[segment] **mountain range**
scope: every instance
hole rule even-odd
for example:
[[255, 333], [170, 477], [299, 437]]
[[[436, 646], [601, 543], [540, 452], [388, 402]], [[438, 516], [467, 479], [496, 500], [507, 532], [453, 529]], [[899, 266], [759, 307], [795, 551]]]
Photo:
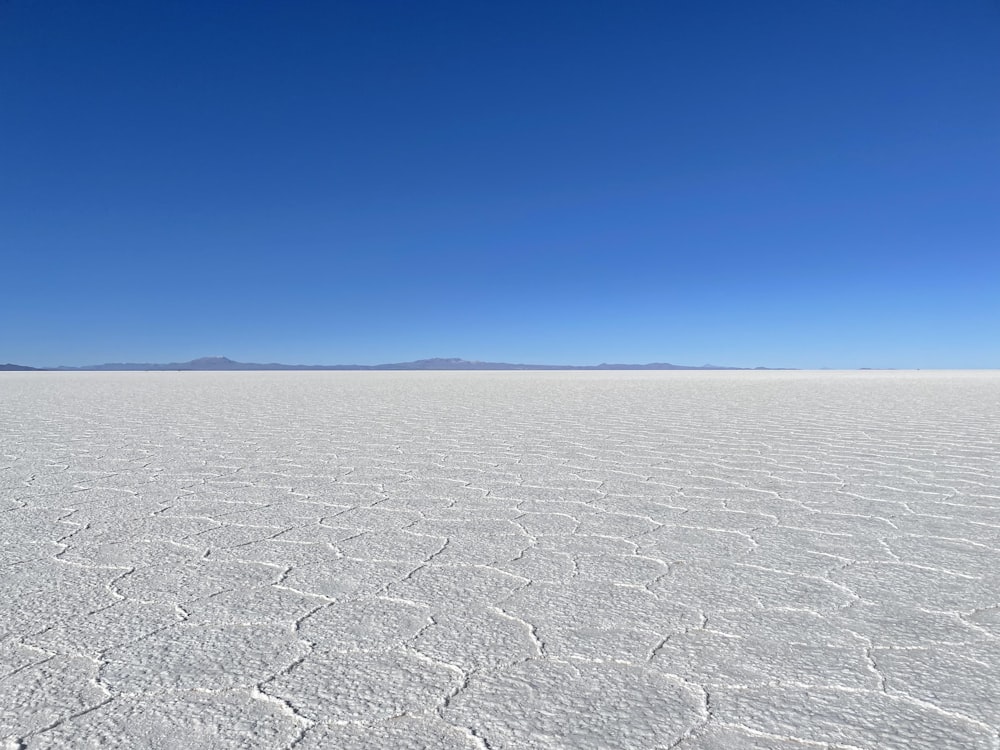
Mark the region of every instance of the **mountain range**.
[[372, 365], [293, 365], [277, 363], [250, 363], [238, 362], [222, 356], [196, 358], [188, 362], [160, 363], [109, 363], [76, 367], [35, 368], [17, 365], [0, 365], [0, 370], [110, 371], [251, 371], [274, 370], [346, 371], [469, 370], [709, 370], [782, 369], [761, 367], [753, 368], [726, 367], [708, 364], [698, 366], [678, 365], [669, 363], [574, 365], [520, 364], [494, 362], [470, 361], [458, 358], [433, 358], [407, 362]]
[[36, 371], [40, 369], [32, 367], [8, 363], [4, 364], [0, 364], [0, 371]]

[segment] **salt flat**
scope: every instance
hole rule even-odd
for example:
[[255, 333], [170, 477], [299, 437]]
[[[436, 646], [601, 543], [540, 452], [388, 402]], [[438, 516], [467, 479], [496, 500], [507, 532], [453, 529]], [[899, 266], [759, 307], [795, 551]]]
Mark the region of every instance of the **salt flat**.
[[0, 380], [0, 735], [11, 748], [638, 748], [806, 750], [813, 748], [997, 749], [1000, 720], [1000, 372], [296, 373], [3, 373]]

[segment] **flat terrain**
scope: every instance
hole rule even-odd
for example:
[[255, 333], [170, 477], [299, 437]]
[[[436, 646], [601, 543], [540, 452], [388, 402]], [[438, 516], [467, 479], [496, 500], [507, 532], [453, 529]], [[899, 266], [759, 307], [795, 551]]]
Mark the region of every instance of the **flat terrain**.
[[474, 373], [4, 373], [0, 385], [0, 744], [13, 748], [469, 748], [890, 749], [974, 750], [1000, 747], [1000, 373], [884, 372]]

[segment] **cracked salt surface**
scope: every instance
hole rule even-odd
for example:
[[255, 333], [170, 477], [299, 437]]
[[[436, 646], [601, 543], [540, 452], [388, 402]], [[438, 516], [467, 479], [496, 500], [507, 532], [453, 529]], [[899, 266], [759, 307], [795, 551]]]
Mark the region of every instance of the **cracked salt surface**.
[[303, 373], [3, 373], [0, 385], [0, 748], [539, 748], [648, 748], [698, 750], [1000, 749], [1000, 374], [983, 372]]

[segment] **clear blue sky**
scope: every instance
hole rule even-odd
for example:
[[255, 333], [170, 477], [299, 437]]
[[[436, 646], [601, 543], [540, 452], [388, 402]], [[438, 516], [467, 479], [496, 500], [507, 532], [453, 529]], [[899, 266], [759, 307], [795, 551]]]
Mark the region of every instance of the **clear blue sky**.
[[184, 360], [215, 353], [246, 361], [371, 363], [437, 356], [548, 363], [644, 362], [815, 367], [1000, 367], [1000, 2], [993, 0], [530, 2], [110, 2], [3, 0], [0, 11], [0, 362], [42, 365]]

